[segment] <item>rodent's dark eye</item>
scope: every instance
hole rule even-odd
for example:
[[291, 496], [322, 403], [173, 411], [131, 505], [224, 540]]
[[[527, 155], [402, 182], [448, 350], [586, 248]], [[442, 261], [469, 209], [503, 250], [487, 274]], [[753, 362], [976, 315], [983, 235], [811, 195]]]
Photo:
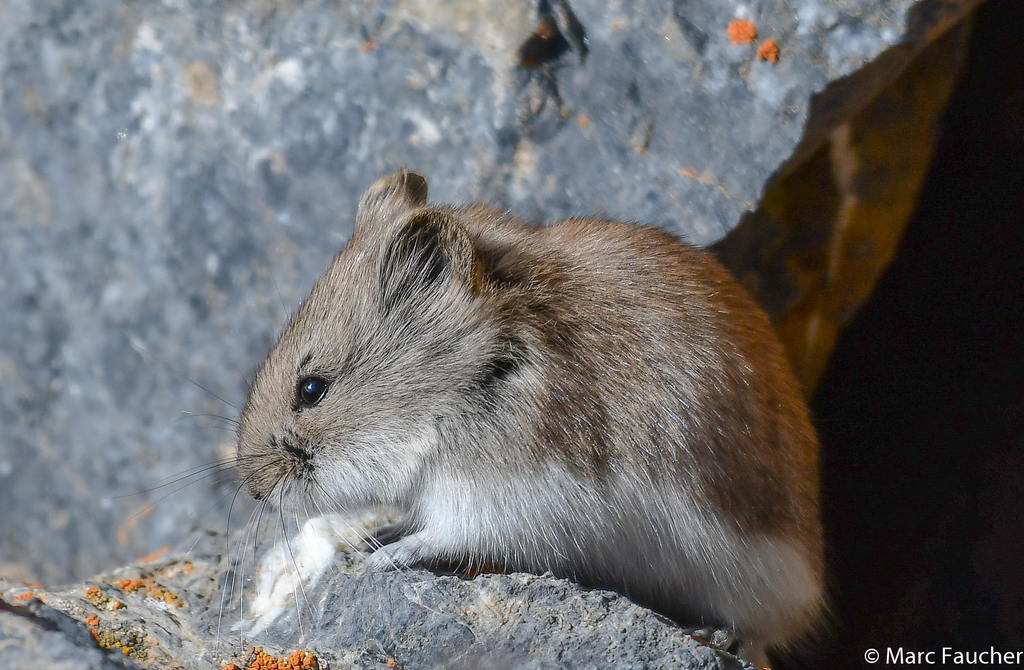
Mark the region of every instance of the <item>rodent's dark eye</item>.
[[297, 396], [299, 407], [311, 407], [320, 402], [327, 390], [328, 386], [328, 382], [322, 378], [318, 377], [308, 377], [300, 380], [297, 389]]

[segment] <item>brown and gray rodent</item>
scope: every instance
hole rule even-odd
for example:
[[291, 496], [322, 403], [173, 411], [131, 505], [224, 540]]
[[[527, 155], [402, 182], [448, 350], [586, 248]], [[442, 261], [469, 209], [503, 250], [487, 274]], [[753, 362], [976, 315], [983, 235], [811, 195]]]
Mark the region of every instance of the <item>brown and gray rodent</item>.
[[404, 512], [400, 536], [367, 558], [377, 568], [441, 560], [563, 575], [616, 589], [682, 622], [712, 623], [734, 629], [742, 642], [740, 654], [764, 664], [766, 647], [784, 647], [814, 625], [822, 608], [822, 547], [819, 506], [818, 443], [799, 387], [765, 315], [713, 256], [652, 228], [584, 217], [536, 228], [490, 206], [430, 206], [424, 178], [402, 171], [376, 181], [362, 196], [352, 238], [312, 290], [258, 372], [241, 420], [238, 447], [240, 473], [253, 496], [280, 504], [298, 500], [332, 512], [386, 504]]

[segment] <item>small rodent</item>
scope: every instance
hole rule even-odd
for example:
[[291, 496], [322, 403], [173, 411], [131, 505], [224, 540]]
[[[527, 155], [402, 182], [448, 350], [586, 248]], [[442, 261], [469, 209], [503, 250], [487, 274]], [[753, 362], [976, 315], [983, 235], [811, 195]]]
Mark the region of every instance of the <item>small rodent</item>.
[[378, 180], [361, 197], [353, 236], [312, 290], [256, 375], [239, 427], [239, 473], [254, 498], [304, 502], [327, 512], [390, 505], [404, 512], [403, 535], [368, 557], [379, 568], [425, 561], [467, 562], [571, 577], [617, 590], [679, 621], [729, 626], [741, 640], [740, 655], [765, 664], [765, 647], [782, 648], [813, 626], [822, 608], [822, 545], [819, 502], [818, 444], [802, 394], [765, 314], [711, 254], [649, 227], [582, 217], [536, 228], [490, 206], [429, 206], [425, 179], [404, 171]]

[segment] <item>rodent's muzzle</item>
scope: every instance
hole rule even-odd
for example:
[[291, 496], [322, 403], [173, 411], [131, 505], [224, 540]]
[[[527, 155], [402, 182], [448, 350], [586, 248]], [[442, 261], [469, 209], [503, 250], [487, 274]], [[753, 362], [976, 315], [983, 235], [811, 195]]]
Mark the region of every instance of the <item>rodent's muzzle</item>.
[[299, 436], [292, 434], [290, 440], [288, 435], [271, 437], [258, 455], [248, 456], [243, 455], [243, 450], [240, 446], [239, 453], [241, 482], [255, 500], [261, 501], [269, 497], [276, 488], [282, 485], [282, 480], [287, 477], [302, 477], [312, 475], [312, 452], [297, 442]]

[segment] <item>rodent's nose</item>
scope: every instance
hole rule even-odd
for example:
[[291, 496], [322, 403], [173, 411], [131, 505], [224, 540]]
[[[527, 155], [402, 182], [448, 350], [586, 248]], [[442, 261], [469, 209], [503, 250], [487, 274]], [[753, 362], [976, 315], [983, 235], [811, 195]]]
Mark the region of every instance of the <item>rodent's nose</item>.
[[280, 437], [272, 436], [269, 441], [269, 446], [273, 449], [282, 449], [289, 455], [299, 460], [304, 462], [309, 460], [310, 455], [307, 451], [296, 445], [286, 437]]
[[286, 438], [281, 440], [281, 444], [286, 453], [302, 461], [307, 461], [310, 457], [308, 452], [296, 446]]

